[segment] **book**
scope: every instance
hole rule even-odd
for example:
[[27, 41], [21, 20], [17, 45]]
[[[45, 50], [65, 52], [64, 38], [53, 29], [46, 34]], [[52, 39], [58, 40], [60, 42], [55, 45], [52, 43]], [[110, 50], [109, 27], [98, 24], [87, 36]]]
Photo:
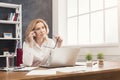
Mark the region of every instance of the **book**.
[[14, 15], [15, 14], [11, 12], [10, 15], [10, 20], [12, 21]]
[[12, 14], [8, 13], [7, 18], [7, 20], [10, 20], [10, 15]]
[[17, 21], [18, 15], [18, 13], [15, 13], [14, 17], [13, 15], [13, 21]]

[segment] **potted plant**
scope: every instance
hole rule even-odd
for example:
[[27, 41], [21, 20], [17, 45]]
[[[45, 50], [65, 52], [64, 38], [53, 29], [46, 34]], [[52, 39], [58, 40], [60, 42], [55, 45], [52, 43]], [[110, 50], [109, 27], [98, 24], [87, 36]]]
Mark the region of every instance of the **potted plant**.
[[97, 57], [99, 66], [102, 65], [100, 66], [104, 65], [104, 54], [101, 52], [97, 54]]
[[91, 53], [86, 54], [86, 57], [85, 57], [87, 61], [86, 66], [88, 67], [92, 67], [92, 57], [93, 57]]

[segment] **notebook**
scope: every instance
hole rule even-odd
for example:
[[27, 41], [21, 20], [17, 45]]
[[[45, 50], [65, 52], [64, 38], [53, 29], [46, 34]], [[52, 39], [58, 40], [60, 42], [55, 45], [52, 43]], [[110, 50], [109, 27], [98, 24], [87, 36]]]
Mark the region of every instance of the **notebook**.
[[70, 66], [74, 66], [77, 59], [78, 54], [80, 50], [80, 48], [58, 48], [51, 50], [50, 56], [49, 57], [46, 63], [46, 64], [40, 66], [43, 67], [57, 67]]

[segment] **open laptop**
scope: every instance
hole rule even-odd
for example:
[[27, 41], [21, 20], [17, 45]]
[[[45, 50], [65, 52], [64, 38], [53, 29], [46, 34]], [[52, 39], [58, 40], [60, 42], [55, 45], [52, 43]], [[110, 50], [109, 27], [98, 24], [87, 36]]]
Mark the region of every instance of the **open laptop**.
[[51, 50], [51, 52], [47, 62], [46, 63], [46, 64], [40, 66], [43, 67], [57, 67], [70, 66], [74, 66], [77, 59], [78, 54], [80, 50], [80, 48], [58, 48]]

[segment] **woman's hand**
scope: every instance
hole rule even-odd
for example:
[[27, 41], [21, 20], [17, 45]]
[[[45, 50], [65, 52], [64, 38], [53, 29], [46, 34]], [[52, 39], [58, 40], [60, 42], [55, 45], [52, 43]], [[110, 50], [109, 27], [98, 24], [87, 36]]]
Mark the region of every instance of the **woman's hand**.
[[33, 47], [34, 42], [35, 32], [33, 31], [32, 30], [28, 36], [30, 47]]
[[57, 45], [58, 48], [62, 46], [63, 38], [62, 40], [61, 36], [58, 35], [56, 36], [55, 37]]

